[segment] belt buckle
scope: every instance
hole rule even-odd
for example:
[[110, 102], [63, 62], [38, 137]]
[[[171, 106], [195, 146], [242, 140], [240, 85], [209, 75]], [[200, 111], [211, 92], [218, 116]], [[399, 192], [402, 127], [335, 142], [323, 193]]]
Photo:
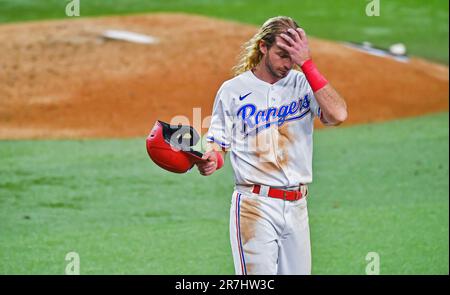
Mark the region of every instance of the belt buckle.
[[285, 202], [286, 200], [286, 194], [287, 196], [286, 190], [283, 190], [283, 198]]

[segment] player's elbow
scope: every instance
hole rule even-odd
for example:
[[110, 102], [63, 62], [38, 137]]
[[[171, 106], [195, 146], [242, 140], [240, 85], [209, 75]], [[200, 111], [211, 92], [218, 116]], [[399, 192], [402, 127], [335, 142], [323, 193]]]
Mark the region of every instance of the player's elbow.
[[336, 116], [336, 122], [337, 120], [338, 124], [342, 124], [343, 122], [347, 120], [348, 116], [348, 113], [346, 109], [344, 107]]
[[341, 124], [345, 121], [347, 120], [348, 114], [347, 110], [344, 107], [343, 109], [336, 112], [332, 115], [329, 121], [331, 124], [329, 125], [337, 126]]

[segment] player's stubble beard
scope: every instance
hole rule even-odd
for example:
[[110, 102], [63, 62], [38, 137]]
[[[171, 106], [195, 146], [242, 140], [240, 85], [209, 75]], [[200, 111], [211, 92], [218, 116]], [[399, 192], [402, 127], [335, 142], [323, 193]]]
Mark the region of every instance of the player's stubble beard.
[[271, 74], [274, 78], [281, 79], [285, 77], [289, 74], [290, 70], [291, 69], [289, 69], [285, 71], [287, 72], [283, 73], [274, 69], [273, 65], [270, 60], [268, 51], [267, 53], [264, 57], [264, 64], [267, 71], [267, 72]]

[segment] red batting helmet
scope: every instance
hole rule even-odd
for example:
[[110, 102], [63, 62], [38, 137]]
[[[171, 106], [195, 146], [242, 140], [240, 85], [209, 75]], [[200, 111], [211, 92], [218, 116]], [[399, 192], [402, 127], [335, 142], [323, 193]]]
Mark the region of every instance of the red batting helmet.
[[196, 151], [191, 148], [198, 143], [200, 137], [193, 127], [182, 125], [175, 126], [158, 120], [154, 126], [146, 140], [146, 145], [147, 151], [150, 157], [157, 165], [166, 170], [176, 173], [184, 173], [188, 171], [199, 161], [206, 161], [202, 159], [202, 153]]

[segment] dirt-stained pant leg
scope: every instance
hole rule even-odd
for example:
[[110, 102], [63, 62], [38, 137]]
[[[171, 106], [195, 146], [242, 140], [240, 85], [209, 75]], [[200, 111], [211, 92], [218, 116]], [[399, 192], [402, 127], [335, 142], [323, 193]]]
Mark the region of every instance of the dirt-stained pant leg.
[[277, 226], [281, 220], [281, 212], [273, 199], [260, 197], [251, 194], [234, 191], [233, 198], [230, 210], [230, 238], [236, 274], [273, 274], [277, 274], [278, 250], [279, 252], [278, 237], [281, 232], [281, 228]]
[[306, 199], [292, 202], [235, 191], [233, 195], [230, 212], [230, 238], [236, 274], [311, 274], [311, 254], [309, 225]]
[[307, 199], [303, 199], [293, 202], [286, 202], [285, 211], [286, 226], [280, 238], [279, 260], [278, 263], [278, 274], [283, 275], [311, 275], [311, 255], [310, 236], [307, 203]]

